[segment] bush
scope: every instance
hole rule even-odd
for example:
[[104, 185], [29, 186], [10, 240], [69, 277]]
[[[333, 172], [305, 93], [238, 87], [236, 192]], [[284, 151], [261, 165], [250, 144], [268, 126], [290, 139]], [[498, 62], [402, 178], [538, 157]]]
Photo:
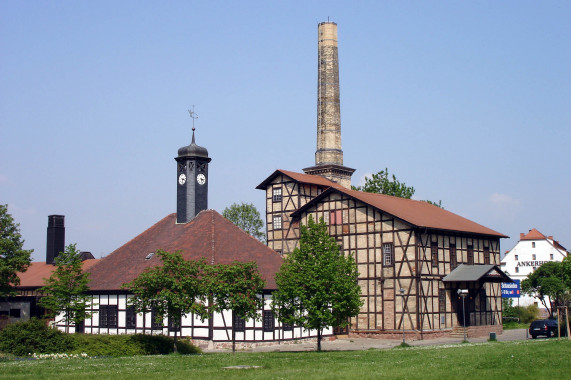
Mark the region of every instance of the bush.
[[[98, 335], [74, 334], [72, 337], [75, 343], [72, 353], [86, 353], [91, 356], [122, 356], [147, 355], [168, 354], [173, 352], [173, 338], [160, 335], [144, 335], [140, 334], [132, 335]], [[199, 348], [194, 346], [188, 342], [180, 339], [177, 342], [177, 351], [181, 354], [195, 354], [201, 352]]]
[[68, 352], [73, 349], [73, 341], [70, 336], [54, 328], [47, 326], [44, 320], [33, 318], [28, 321], [14, 323], [7, 326], [0, 332], [0, 352], [12, 354], [18, 356], [26, 356], [30, 353], [57, 353]]
[[503, 324], [507, 325], [512, 321], [518, 322], [524, 324], [528, 324], [537, 319], [539, 314], [539, 310], [538, 306], [534, 304], [527, 306], [513, 306], [513, 299], [504, 298], [502, 299], [503, 309]]
[[520, 320], [521, 323], [530, 323], [538, 318], [539, 313], [539, 309], [537, 305], [533, 304], [526, 307], [523, 306], [515, 307], [516, 311], [517, 310]]

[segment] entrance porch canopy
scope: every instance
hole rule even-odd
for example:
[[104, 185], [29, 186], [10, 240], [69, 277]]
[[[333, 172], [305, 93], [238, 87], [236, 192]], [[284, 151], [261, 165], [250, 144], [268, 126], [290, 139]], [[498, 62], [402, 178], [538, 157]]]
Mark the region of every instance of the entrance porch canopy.
[[485, 264], [473, 265], [461, 264], [442, 279], [443, 282], [489, 282], [500, 283], [505, 282], [510, 283], [514, 281], [496, 265], [490, 264]]

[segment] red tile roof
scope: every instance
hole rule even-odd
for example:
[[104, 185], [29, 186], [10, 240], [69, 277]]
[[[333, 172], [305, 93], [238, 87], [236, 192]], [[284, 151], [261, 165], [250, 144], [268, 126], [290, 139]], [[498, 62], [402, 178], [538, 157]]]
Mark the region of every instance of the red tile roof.
[[537, 230], [538, 229], [533, 228], [526, 234], [522, 236], [520, 236], [520, 240], [545, 240], [546, 238], [547, 237]]
[[[56, 267], [55, 265], [49, 264], [45, 262], [32, 262], [26, 271], [18, 274], [20, 281], [20, 285], [16, 288], [35, 288], [44, 286], [44, 279], [49, 278]], [[83, 271], [90, 271], [88, 270], [100, 260], [98, 259], [90, 259], [83, 261]]]
[[256, 187], [256, 189], [265, 190], [267, 184], [271, 182], [276, 175], [283, 174], [293, 179], [298, 182], [303, 183], [318, 185], [326, 187], [343, 188], [342, 186], [323, 177], [317, 175], [313, 175], [298, 173], [280, 169], [278, 169], [264, 180], [261, 184]]
[[96, 291], [120, 290], [123, 283], [131, 281], [146, 269], [160, 264], [160, 260], [156, 255], [145, 261], [147, 255], [160, 249], [170, 252], [181, 251], [183, 256], [187, 260], [196, 260], [205, 257], [209, 263], [219, 263], [228, 264], [234, 261], [250, 262], [255, 261], [262, 276], [266, 282], [265, 289], [276, 289], [274, 277], [283, 262], [280, 255], [243, 231], [214, 210], [206, 210], [201, 212], [190, 222], [186, 224], [176, 224], [176, 214], [170, 214], [104, 258], [92, 268], [90, 289]]
[[299, 182], [331, 187], [330, 189], [320, 195], [295, 212], [294, 215], [312, 205], [331, 191], [339, 191], [390, 214], [398, 218], [418, 227], [459, 232], [465, 232], [506, 238], [509, 237], [451, 212], [430, 204], [426, 202], [380, 194], [370, 193], [347, 189], [338, 184], [319, 176], [303, 174], [282, 170], [277, 170], [256, 188], [263, 189], [279, 173], [284, 174]]

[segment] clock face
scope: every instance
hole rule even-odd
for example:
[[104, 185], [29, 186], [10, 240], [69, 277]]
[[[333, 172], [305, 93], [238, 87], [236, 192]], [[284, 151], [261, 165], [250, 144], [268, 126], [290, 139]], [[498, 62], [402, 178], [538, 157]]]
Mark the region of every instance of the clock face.
[[204, 174], [198, 174], [197, 176], [197, 180], [198, 184], [203, 185], [206, 183], [206, 178]]
[[179, 175], [178, 181], [180, 185], [184, 185], [184, 184], [186, 181], [186, 175], [184, 173]]

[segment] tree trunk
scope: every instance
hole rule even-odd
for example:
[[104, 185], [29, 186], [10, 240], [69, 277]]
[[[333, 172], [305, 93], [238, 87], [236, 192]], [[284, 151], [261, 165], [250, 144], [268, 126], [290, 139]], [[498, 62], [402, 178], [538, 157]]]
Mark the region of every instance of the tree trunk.
[[232, 351], [234, 355], [235, 353], [235, 330], [234, 323], [232, 323]]
[[176, 328], [175, 331], [173, 347], [173, 351], [176, 355], [177, 351], [177, 334], [178, 332]]
[[320, 352], [321, 350], [321, 338], [322, 332], [321, 328], [319, 328], [317, 334], [317, 351]]

